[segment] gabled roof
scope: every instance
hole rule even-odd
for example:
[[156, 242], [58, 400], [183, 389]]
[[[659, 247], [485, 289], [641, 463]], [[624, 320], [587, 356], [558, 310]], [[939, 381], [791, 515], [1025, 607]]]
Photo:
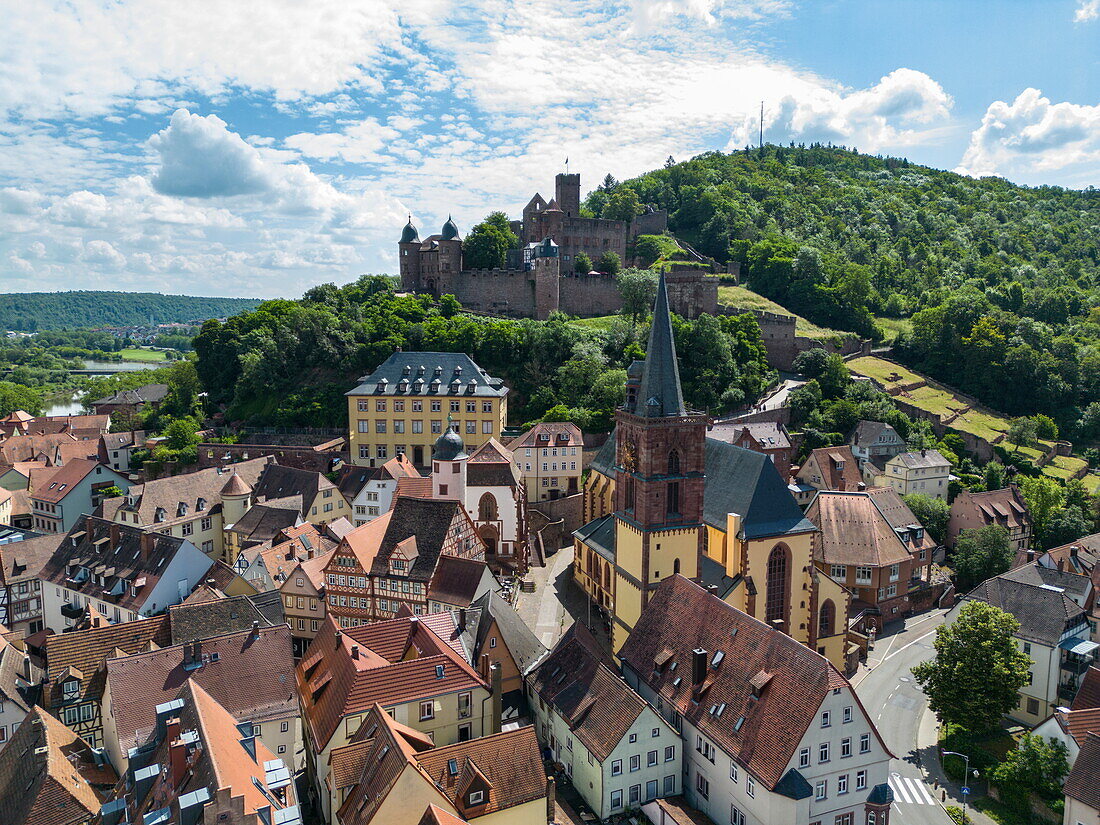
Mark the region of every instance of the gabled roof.
[[520, 673], [523, 674], [546, 654], [547, 649], [535, 635], [525, 621], [519, 616], [514, 607], [494, 589], [479, 598], [471, 607], [477, 611], [477, 626], [474, 639], [476, 652], [483, 649], [489, 632], [494, 622]]
[[317, 472], [272, 463], [265, 466], [252, 489], [257, 500], [274, 500], [297, 496], [302, 496], [302, 514], [307, 513], [324, 490], [338, 491], [335, 484], [322, 474]]
[[23, 712], [27, 712], [36, 704], [40, 697], [41, 689], [37, 683], [41, 677], [41, 671], [32, 665], [29, 656], [6, 641], [0, 639], [0, 702], [9, 702]]
[[900, 436], [892, 426], [884, 422], [860, 420], [848, 440], [850, 444], [855, 445], [865, 446], [876, 443], [884, 434], [891, 441], [904, 443]]
[[481, 445], [470, 457], [467, 462], [467, 485], [474, 487], [490, 487], [495, 486], [518, 487], [522, 482], [522, 477], [518, 469], [513, 463], [513, 452], [501, 444], [493, 436], [488, 441]]
[[[790, 439], [785, 427], [781, 424], [776, 422], [742, 422], [732, 421], [716, 422], [708, 428], [706, 437], [735, 444], [745, 433], [758, 443], [762, 450], [771, 450], [791, 447]], [[784, 473], [788, 468], [783, 468]]]
[[821, 489], [858, 491], [862, 478], [857, 460], [849, 446], [815, 448], [806, 459], [797, 474], [797, 478], [812, 484], [807, 475], [807, 469], [814, 461], [821, 472]]
[[925, 529], [920, 539], [915, 539], [911, 528], [923, 526], [901, 496], [892, 487], [874, 487], [866, 490], [866, 494], [870, 496], [880, 513], [895, 530], [903, 530], [907, 532], [906, 542], [910, 550], [931, 549], [937, 547], [936, 542]]
[[727, 513], [736, 513], [742, 516], [742, 529], [748, 539], [811, 531], [815, 529], [813, 523], [804, 516], [772, 461], [767, 455], [708, 438], [705, 447], [704, 522], [718, 529], [725, 530]]
[[1080, 748], [1090, 733], [1100, 733], [1100, 708], [1084, 708], [1076, 710], [1056, 710], [1054, 716], [1060, 727], [1073, 738]]
[[[827, 659], [779, 631], [732, 607], [682, 576], [675, 575], [661, 582], [619, 654], [621, 661], [678, 712], [770, 789], [775, 789], [825, 698], [835, 688], [850, 689], [848, 682]], [[700, 687], [692, 685], [692, 657], [695, 649], [705, 650], [706, 675]], [[874, 732], [875, 728], [853, 691], [852, 698]], [[753, 697], [753, 682], [760, 686], [758, 699]], [[890, 753], [879, 738], [883, 751]], [[724, 654], [715, 662], [718, 651]]]
[[256, 621], [262, 628], [273, 624], [256, 606], [249, 596], [237, 595], [197, 604], [183, 604], [170, 607], [168, 611], [172, 644], [176, 645], [215, 637], [251, 629]]
[[155, 722], [155, 707], [174, 698], [189, 680], [198, 683], [239, 721], [261, 722], [293, 716], [296, 706], [290, 629], [285, 625], [233, 633], [205, 640], [200, 643], [200, 666], [190, 669], [184, 665], [192, 658], [190, 644], [176, 645], [158, 650], [108, 660], [106, 667], [117, 734], [123, 752], [145, 741]]
[[827, 564], [883, 567], [904, 562], [910, 559], [909, 550], [877, 507], [875, 499], [866, 493], [853, 492], [820, 491], [807, 510], [805, 515], [821, 529], [821, 541], [815, 545], [815, 559]]
[[74, 490], [85, 479], [99, 470], [99, 474], [104, 476], [103, 480], [108, 482], [112, 478], [121, 478], [118, 474], [100, 464], [97, 460], [84, 458], [72, 458], [55, 470], [48, 480], [44, 481], [31, 493], [31, 497], [36, 500], [53, 503], [60, 502]]
[[1070, 626], [1084, 621], [1085, 612], [1060, 590], [1017, 581], [1005, 576], [998, 576], [986, 580], [964, 596], [963, 600], [977, 600], [991, 604], [1013, 615], [1020, 624], [1020, 628], [1015, 635], [1019, 638], [1053, 647], [1058, 645], [1062, 635]]
[[285, 529], [301, 525], [303, 508], [300, 497], [294, 496], [287, 501], [278, 503], [254, 504], [238, 521], [227, 527], [228, 530], [238, 535], [242, 543], [248, 545], [271, 541]]
[[58, 708], [62, 703], [61, 675], [67, 671], [75, 670], [82, 674], [80, 692], [82, 699], [98, 701], [102, 695], [106, 675], [105, 662], [120, 649], [128, 653], [135, 653], [170, 644], [169, 620], [167, 614], [146, 619], [60, 634], [46, 636], [45, 648], [48, 665], [46, 675], [49, 681], [42, 699], [48, 708]]
[[951, 512], [953, 518], [965, 508], [972, 510], [985, 524], [1001, 524], [1010, 528], [1026, 527], [1031, 525], [1030, 513], [1026, 503], [1015, 484], [998, 490], [974, 492], [962, 491], [951, 504]]
[[[127, 505], [121, 500], [115, 502], [115, 507], [137, 513], [139, 523], [143, 525], [156, 523], [157, 510], [163, 510], [165, 524], [175, 521], [181, 503], [186, 505], [186, 515], [181, 517], [189, 521], [201, 513], [199, 498], [205, 501], [205, 510], [213, 511], [221, 505], [221, 493], [234, 474], [240, 477], [241, 482], [250, 486], [254, 485], [264, 467], [274, 459], [265, 456], [233, 464], [232, 470], [213, 467], [179, 475], [166, 477], [131, 486], [127, 498], [134, 500], [135, 505]], [[109, 506], [105, 501], [105, 512]]]
[[634, 414], [644, 417], [678, 417], [686, 414], [681, 388], [677, 357], [664, 273], [659, 278], [644, 366], [638, 391]]
[[[377, 575], [388, 575], [390, 557], [398, 544], [415, 535], [418, 555], [408, 572], [408, 578], [413, 581], [430, 582], [435, 572], [439, 557], [455, 518], [466, 518], [462, 505], [458, 501], [397, 497], [383, 524], [384, 532], [381, 536], [371, 572]], [[357, 530], [363, 530], [381, 519], [381, 517]]]
[[600, 651], [596, 642], [582, 625], [575, 623], [554, 648], [528, 677], [529, 687], [563, 719], [580, 742], [602, 763], [611, 754], [648, 705], [616, 672]]
[[615, 557], [616, 535], [616, 521], [614, 515], [609, 513], [586, 524], [574, 531], [572, 535], [597, 553], [608, 562], [614, 563]]
[[48, 534], [24, 539], [19, 541], [0, 543], [0, 582], [10, 582], [16, 579], [36, 577], [55, 552], [64, 536], [60, 534]]
[[88, 744], [46, 711], [35, 706], [25, 717], [0, 754], [0, 807], [5, 825], [78, 825], [91, 820], [108, 797], [118, 777], [109, 766], [98, 766]]
[[478, 588], [489, 569], [484, 561], [441, 555], [428, 588], [428, 598], [459, 607], [467, 607], [477, 595]]
[[[583, 434], [578, 426], [570, 422], [539, 422], [526, 432], [516, 438], [509, 443], [509, 449], [513, 452], [519, 448], [533, 448], [571, 446], [583, 446]], [[542, 436], [550, 436], [543, 440]]]
[[[503, 397], [509, 392], [502, 379], [489, 376], [466, 353], [424, 352], [396, 352], [369, 374], [361, 378], [359, 386], [348, 392], [348, 396], [376, 395], [381, 396], [399, 396]], [[454, 379], [459, 382], [457, 392], [451, 389]], [[432, 388], [434, 381], [439, 381], [434, 392]]]
[[324, 748], [344, 716], [364, 712], [376, 703], [386, 706], [487, 686], [461, 655], [416, 617], [404, 617], [341, 630], [329, 615], [295, 671], [305, 724], [310, 725], [314, 747], [319, 751]]
[[1093, 732], [1088, 735], [1067, 778], [1063, 789], [1066, 796], [1100, 811], [1100, 733]]
[[1084, 602], [1091, 588], [1091, 581], [1088, 576], [1066, 571], [1062, 571], [1042, 566], [1036, 561], [1016, 568], [1001, 575], [1005, 579], [1033, 585], [1041, 587], [1045, 585], [1062, 589], [1078, 604], [1084, 606]]
[[911, 469], [925, 468], [950, 467], [950, 462], [936, 450], [919, 450], [921, 451], [903, 452], [893, 457], [888, 463], [901, 464]]
[[1100, 707], [1100, 667], [1091, 666], [1086, 672], [1082, 680], [1077, 693], [1070, 707], [1073, 710], [1096, 708]]
[[1089, 576], [1100, 561], [1100, 533], [1095, 533], [1081, 538], [1066, 545], [1047, 551], [1046, 558], [1050, 566]]

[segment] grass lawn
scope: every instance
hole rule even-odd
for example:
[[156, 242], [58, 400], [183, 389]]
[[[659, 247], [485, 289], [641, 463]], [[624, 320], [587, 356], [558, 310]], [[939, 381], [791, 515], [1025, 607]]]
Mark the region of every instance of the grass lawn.
[[587, 318], [581, 318], [570, 321], [571, 324], [592, 329], [598, 329], [602, 330], [610, 328], [615, 319], [625, 317], [620, 315], [609, 315], [607, 316], [599, 316]]
[[[920, 376], [905, 368], [883, 359], [872, 356], [866, 356], [848, 361], [849, 368], [854, 372], [868, 376], [877, 380], [888, 388], [895, 383], [910, 383], [924, 379]], [[896, 373], [900, 378], [900, 382], [892, 382], [889, 377]]]
[[1095, 496], [1100, 490], [1100, 476], [1094, 473], [1090, 473], [1085, 475], [1082, 481], [1086, 489], [1090, 494]]
[[742, 286], [719, 286], [718, 291], [719, 303], [725, 305], [748, 309], [754, 309], [766, 311], [782, 315], [792, 316], [796, 318], [796, 334], [811, 338], [821, 339], [837, 336], [842, 337], [852, 334], [818, 326], [788, 310], [775, 302]]
[[888, 344], [892, 344], [901, 332], [910, 333], [912, 328], [910, 319], [899, 319], [876, 316], [874, 319], [876, 325], [880, 327], [884, 333], [883, 343]]
[[123, 360], [131, 361], [152, 362], [158, 362], [166, 360], [166, 353], [163, 351], [140, 348], [127, 348], [120, 351], [120, 354]]

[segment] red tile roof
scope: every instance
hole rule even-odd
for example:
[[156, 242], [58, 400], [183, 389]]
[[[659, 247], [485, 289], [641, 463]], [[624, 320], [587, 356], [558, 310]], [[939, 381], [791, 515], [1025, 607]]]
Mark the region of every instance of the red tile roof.
[[[94, 472], [97, 467], [102, 467], [97, 460], [82, 458], [72, 458], [59, 468], [45, 481], [40, 484], [33, 492], [31, 497], [36, 500], [53, 503], [60, 502], [78, 486], [83, 480]], [[105, 482], [113, 476], [118, 477], [112, 471], [103, 477]]]
[[1092, 666], [1086, 672], [1076, 695], [1071, 705], [1071, 710], [1077, 710], [1100, 707], [1100, 667]]
[[1064, 793], [1068, 797], [1100, 810], [1100, 733], [1090, 733], [1081, 748], [1064, 786]]
[[488, 686], [459, 653], [416, 617], [404, 617], [341, 630], [329, 615], [295, 671], [305, 724], [310, 725], [314, 746], [318, 752], [324, 749], [344, 716], [363, 712], [376, 703], [387, 706]]
[[428, 598], [461, 608], [468, 607], [478, 596], [477, 590], [488, 569], [486, 562], [445, 555], [440, 555], [437, 567], [428, 588]]
[[815, 547], [815, 559], [826, 564], [855, 565], [882, 567], [910, 560], [909, 550], [876, 505], [875, 499], [866, 492], [842, 492], [823, 490], [815, 498], [806, 512], [807, 517], [821, 529], [821, 540]]
[[[640, 679], [769, 788], [776, 786], [825, 698], [833, 688], [850, 689], [849, 683], [826, 658], [782, 633], [727, 604], [684, 577], [676, 575], [661, 582], [618, 656]], [[700, 689], [692, 684], [692, 665], [694, 649], [706, 651], [706, 676]], [[754, 698], [750, 680], [768, 677], [758, 698]], [[855, 692], [851, 692], [859, 712], [866, 716]], [[722, 651], [721, 661], [714, 666], [715, 653]], [[881, 749], [890, 752], [879, 737]]]

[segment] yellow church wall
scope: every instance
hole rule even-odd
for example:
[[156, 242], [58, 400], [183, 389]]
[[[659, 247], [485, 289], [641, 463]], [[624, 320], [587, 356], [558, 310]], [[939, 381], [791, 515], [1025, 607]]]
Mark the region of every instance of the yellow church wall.
[[835, 635], [817, 639], [817, 648], [842, 674], [845, 670], [845, 655], [847, 644], [847, 629], [849, 614], [850, 594], [843, 586], [828, 576], [819, 572], [817, 576], [818, 596], [817, 603], [819, 607], [827, 600], [832, 600], [836, 608], [834, 628]]
[[616, 533], [615, 560], [617, 569], [624, 571], [638, 581], [642, 581], [642, 537], [641, 532], [616, 516]]
[[688, 578], [695, 578], [699, 575], [698, 566], [698, 534], [695, 529], [664, 532], [655, 532], [650, 534], [650, 573], [649, 582], [654, 585], [678, 572]]

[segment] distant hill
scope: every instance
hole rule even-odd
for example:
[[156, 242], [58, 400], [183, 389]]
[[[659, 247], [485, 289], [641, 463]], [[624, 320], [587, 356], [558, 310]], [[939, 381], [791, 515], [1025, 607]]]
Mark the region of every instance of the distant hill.
[[254, 309], [260, 303], [258, 299], [210, 297], [103, 291], [72, 291], [51, 293], [18, 293], [0, 294], [0, 330], [31, 332], [41, 330], [172, 323], [201, 322], [211, 318], [223, 318]]

